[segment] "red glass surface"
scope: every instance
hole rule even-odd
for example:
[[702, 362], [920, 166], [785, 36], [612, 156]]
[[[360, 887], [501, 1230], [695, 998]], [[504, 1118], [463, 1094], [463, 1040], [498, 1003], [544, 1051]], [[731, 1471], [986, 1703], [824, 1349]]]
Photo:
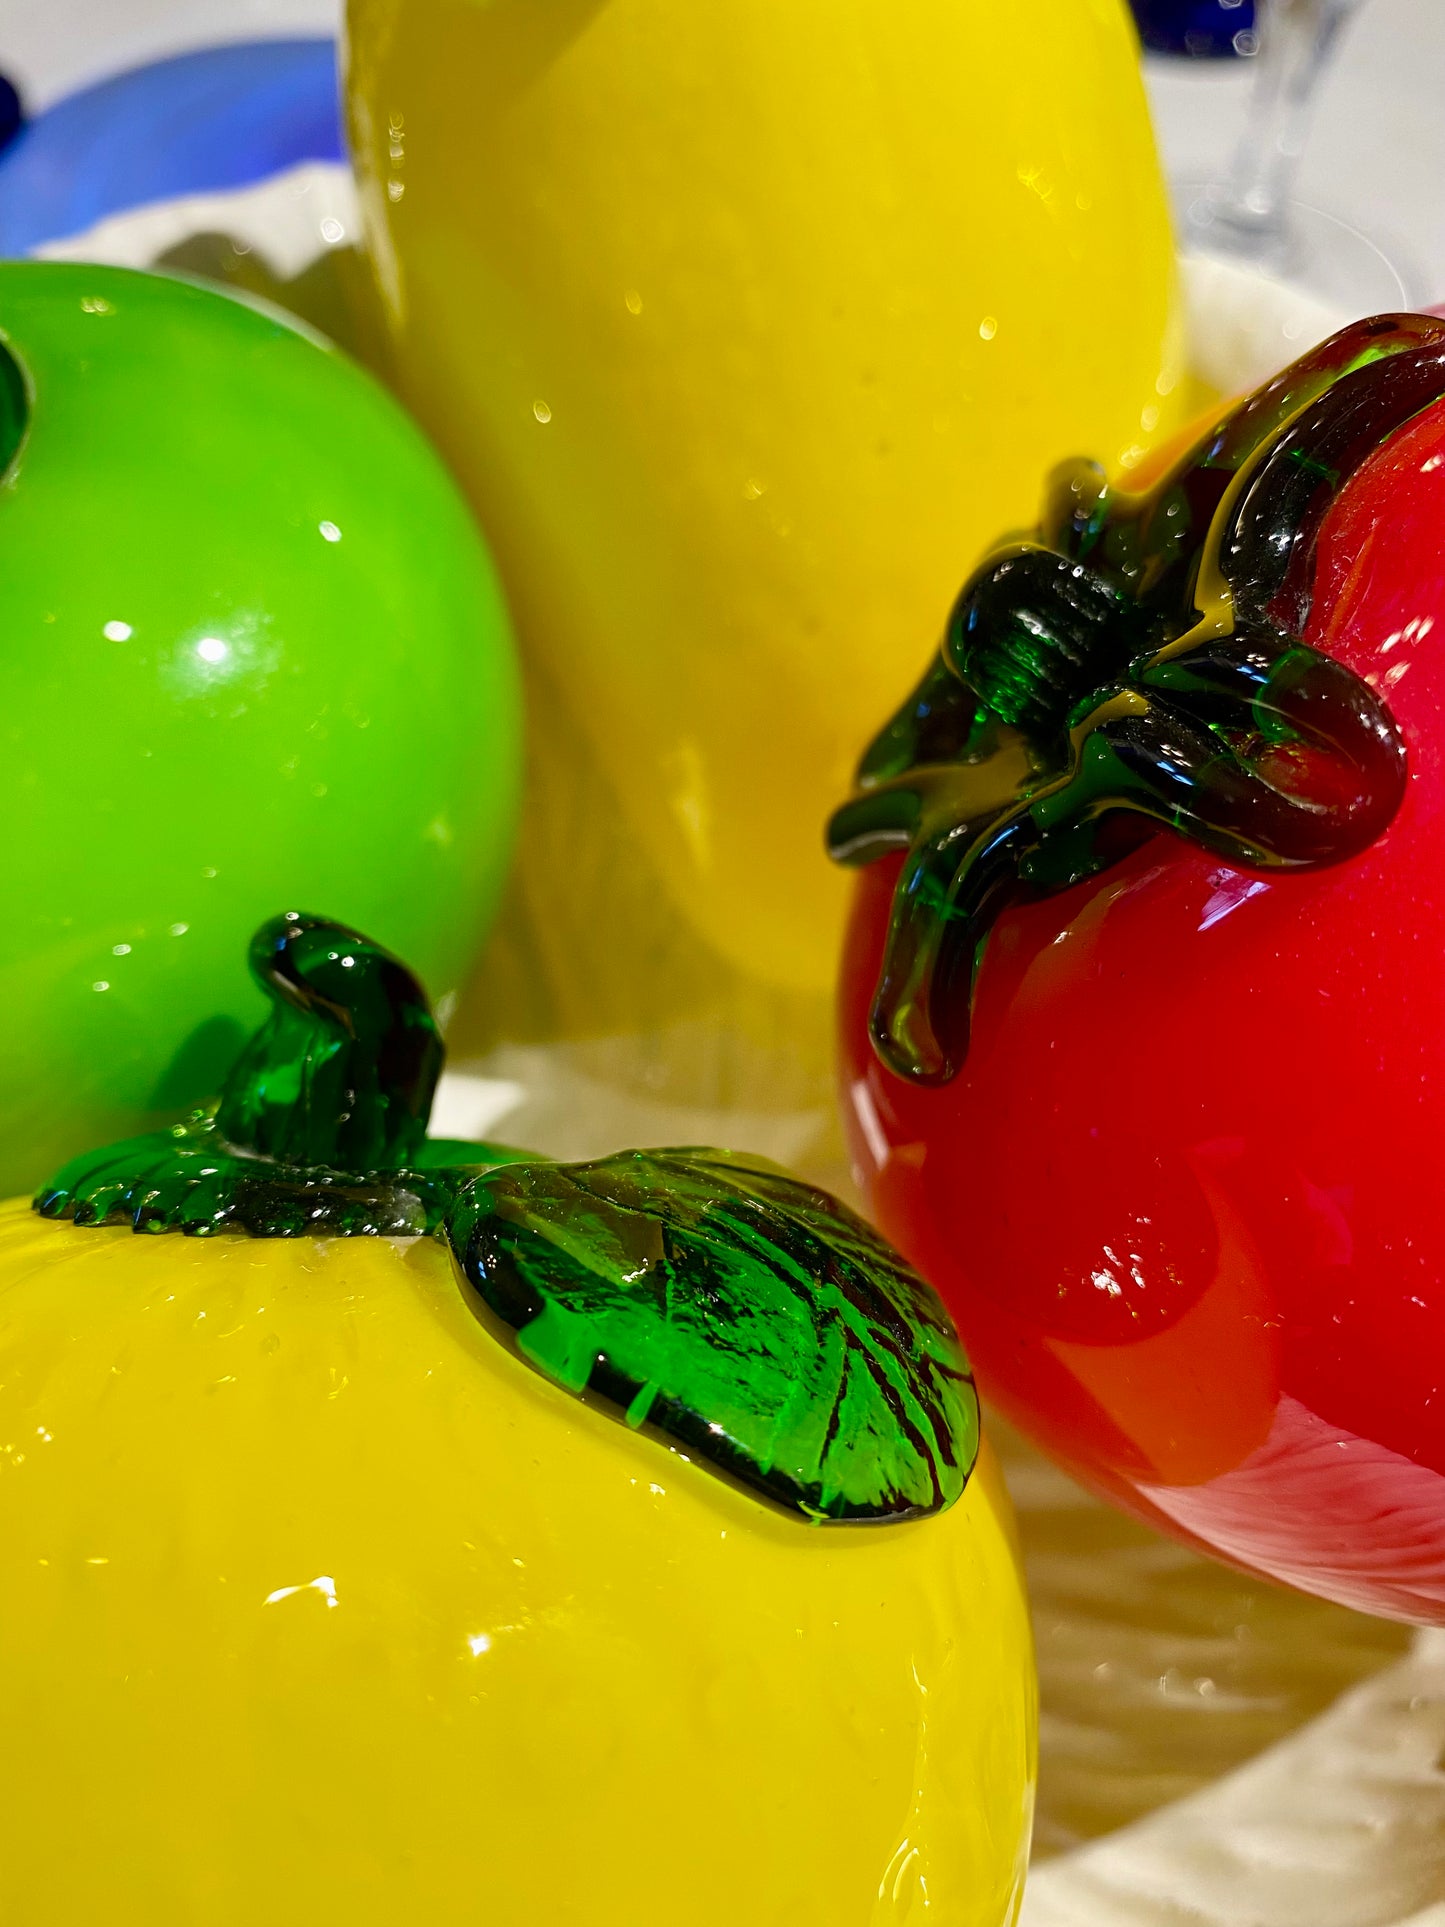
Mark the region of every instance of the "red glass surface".
[[1006, 912], [985, 945], [969, 1059], [950, 1085], [907, 1085], [873, 1056], [866, 1029], [898, 863], [861, 872], [843, 972], [841, 1015], [844, 1106], [857, 1174], [881, 1227], [935, 1283], [953, 1308], [986, 1394], [1085, 1482], [1161, 1527], [1243, 1565], [1365, 1610], [1417, 1621], [1445, 1623], [1445, 469], [1445, 405], [1398, 432], [1340, 493], [1322, 529], [1308, 642], [1350, 666], [1388, 700], [1410, 747], [1409, 791], [1394, 824], [1364, 855], [1330, 870], [1265, 876], [1239, 871], [1173, 837], [1159, 834], [1095, 880]]

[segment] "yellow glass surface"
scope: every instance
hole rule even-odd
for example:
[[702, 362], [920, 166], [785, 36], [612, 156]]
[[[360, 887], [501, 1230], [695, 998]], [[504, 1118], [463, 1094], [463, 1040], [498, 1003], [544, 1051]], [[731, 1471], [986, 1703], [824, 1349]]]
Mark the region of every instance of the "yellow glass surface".
[[[1035, 518], [1042, 474], [1055, 460], [1082, 451], [1127, 466], [1178, 414], [1177, 311], [1166, 209], [1124, 0], [350, 0], [349, 95], [370, 247], [394, 353], [394, 378], [468, 487], [499, 557], [531, 670], [536, 752], [522, 884], [560, 974], [589, 979], [575, 1002], [623, 1006], [683, 1009], [713, 960], [784, 991], [829, 992], [847, 891], [822, 854], [822, 828], [866, 743], [922, 669], [960, 584], [988, 541]], [[692, 929], [694, 952], [660, 937], [636, 902], [662, 893]], [[559, 769], [559, 710], [571, 739]]]
[[14, 1923], [109, 1921], [132, 1927], [256, 1927], [257, 1922], [500, 1927], [622, 1927], [673, 1919], [698, 1927], [872, 1927], [901, 1922], [997, 1927], [1014, 1920], [1032, 1796], [1034, 1695], [1029, 1637], [1005, 1495], [987, 1457], [954, 1510], [925, 1524], [826, 1531], [771, 1513], [652, 1441], [575, 1402], [517, 1362], [473, 1318], [444, 1247], [368, 1240], [198, 1241], [40, 1222], [18, 1201], [0, 1212], [0, 1917]]

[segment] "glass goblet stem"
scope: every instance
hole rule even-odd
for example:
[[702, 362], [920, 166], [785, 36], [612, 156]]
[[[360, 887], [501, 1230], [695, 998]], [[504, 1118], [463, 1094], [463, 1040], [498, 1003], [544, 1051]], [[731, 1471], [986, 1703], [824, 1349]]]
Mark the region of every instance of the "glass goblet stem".
[[1346, 19], [1354, 12], [1360, 0], [1272, 0], [1262, 22], [1262, 38], [1246, 129], [1235, 155], [1224, 198], [1214, 217], [1235, 229], [1237, 240], [1262, 256], [1271, 253], [1282, 241], [1288, 204], [1306, 142], [1321, 79]]

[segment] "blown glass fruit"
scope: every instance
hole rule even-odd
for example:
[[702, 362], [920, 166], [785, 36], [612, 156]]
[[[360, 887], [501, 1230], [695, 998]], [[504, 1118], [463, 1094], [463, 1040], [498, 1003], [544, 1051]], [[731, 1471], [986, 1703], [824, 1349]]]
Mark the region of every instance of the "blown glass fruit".
[[1445, 324], [1403, 315], [1355, 325], [1225, 417], [1144, 493], [1116, 493], [1086, 464], [1056, 476], [1039, 538], [989, 557], [959, 601], [940, 662], [865, 759], [859, 792], [833, 821], [837, 854], [870, 863], [858, 887], [841, 1003], [845, 1108], [859, 1173], [882, 1227], [938, 1287], [959, 1320], [987, 1391], [1073, 1471], [1137, 1513], [1229, 1559], [1360, 1608], [1416, 1621], [1445, 1622], [1445, 1430], [1439, 1413], [1445, 1235], [1432, 1159], [1445, 1127], [1439, 960], [1445, 953], [1445, 658]]
[[256, 1013], [232, 960], [279, 893], [325, 900], [413, 955], [443, 996], [454, 992], [489, 917], [510, 856], [520, 761], [518, 695], [506, 613], [484, 549], [443, 467], [392, 401], [347, 360], [275, 315], [178, 281], [95, 266], [0, 263], [0, 699], [6, 742], [0, 762], [0, 975], [6, 1014], [6, 1075], [0, 1097], [0, 1183], [6, 1191], [35, 1182], [69, 1150], [174, 1114], [213, 1091]]
[[[160, 1922], [342, 1917], [359, 1923], [691, 1920], [863, 1926], [940, 1906], [965, 1927], [1002, 1927], [1016, 1917], [1032, 1793], [1033, 1701], [1027, 1622], [1003, 1490], [979, 1445], [973, 1384], [942, 1306], [874, 1233], [821, 1193], [747, 1160], [707, 1151], [628, 1153], [580, 1166], [423, 1136], [442, 1048], [421, 988], [397, 960], [345, 927], [293, 914], [262, 928], [251, 953], [273, 1015], [237, 1061], [219, 1104], [173, 1129], [75, 1159], [38, 1198], [0, 1211], [5, 1641], [0, 1893], [14, 1918], [79, 1917], [95, 1908]], [[66, 1850], [76, 1809], [94, 1806], [82, 1853]]]
[[[539, 947], [578, 1026], [622, 1028], [716, 993], [721, 971], [825, 1001], [834, 978], [847, 894], [817, 853], [817, 825], [844, 783], [861, 736], [896, 688], [916, 634], [951, 590], [957, 550], [1028, 514], [1039, 469], [1082, 444], [1128, 462], [1180, 406], [1171, 233], [1123, 0], [1046, 0], [1027, 8], [857, 0], [596, 1], [559, 7], [353, 0], [348, 18], [348, 94], [370, 246], [403, 394], [449, 455], [494, 539], [548, 733], [540, 733], [523, 882], [538, 923], [569, 934]], [[650, 892], [683, 921], [691, 951], [637, 911]]]

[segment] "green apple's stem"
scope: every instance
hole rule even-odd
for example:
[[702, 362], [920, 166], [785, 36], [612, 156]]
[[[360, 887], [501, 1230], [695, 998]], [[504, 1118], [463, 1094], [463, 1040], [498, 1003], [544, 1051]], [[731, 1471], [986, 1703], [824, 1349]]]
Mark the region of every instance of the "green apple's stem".
[[0, 478], [7, 474], [18, 453], [29, 426], [30, 408], [26, 378], [14, 355], [0, 342]]

